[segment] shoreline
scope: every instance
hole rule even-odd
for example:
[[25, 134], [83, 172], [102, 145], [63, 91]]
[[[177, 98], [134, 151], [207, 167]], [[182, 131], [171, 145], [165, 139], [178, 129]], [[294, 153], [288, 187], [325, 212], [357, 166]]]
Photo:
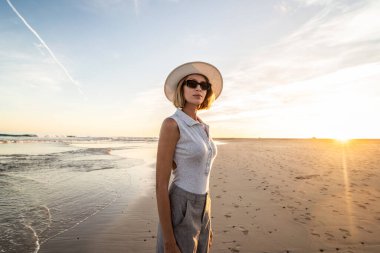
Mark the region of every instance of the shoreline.
[[[106, 207], [82, 221], [80, 223], [64, 232], [53, 237], [40, 245], [39, 253], [50, 252], [122, 252], [130, 246], [128, 242], [138, 242], [142, 238], [141, 235], [148, 231], [142, 229], [141, 221], [147, 221], [146, 217], [154, 217], [154, 208], [145, 208], [153, 191], [152, 184], [146, 189], [136, 189], [141, 194], [131, 199], [128, 192], [118, 194], [120, 195]], [[143, 169], [148, 167], [152, 171], [153, 163], [146, 163], [146, 164], [130, 168], [137, 174], [139, 169]], [[153, 211], [152, 215], [144, 217], [140, 216], [146, 211]], [[151, 178], [144, 180], [152, 181], [154, 175], [150, 170]], [[133, 178], [137, 179], [136, 174]], [[133, 219], [133, 223], [129, 222]], [[126, 191], [129, 189], [123, 189]]]
[[[120, 182], [118, 188], [114, 188], [116, 196], [114, 200], [108, 205], [67, 230], [54, 236], [50, 239], [42, 243], [38, 252], [122, 252], [126, 246], [125, 243], [131, 240], [130, 233], [126, 230], [129, 226], [120, 226], [118, 225], [128, 223], [128, 220], [135, 219], [141, 211], [136, 209], [135, 206], [148, 196], [153, 189], [155, 162], [153, 155], [155, 152], [155, 144], [150, 144], [135, 149], [135, 145], [131, 145], [133, 149], [118, 150], [111, 152], [111, 155], [144, 161], [144, 163], [123, 169], [124, 166], [128, 166], [123, 158], [119, 160], [119, 166], [121, 170], [116, 168], [115, 173], [125, 178], [118, 179]], [[131, 231], [137, 231], [140, 227], [136, 227]]]

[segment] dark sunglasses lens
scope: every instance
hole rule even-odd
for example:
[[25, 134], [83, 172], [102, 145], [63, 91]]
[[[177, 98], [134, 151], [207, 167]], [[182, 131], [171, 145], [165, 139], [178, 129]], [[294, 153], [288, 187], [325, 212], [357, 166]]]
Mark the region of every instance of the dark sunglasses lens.
[[186, 84], [189, 88], [196, 88], [198, 84], [199, 83], [193, 80], [188, 80], [187, 79]]
[[209, 90], [210, 86], [210, 84], [206, 82], [202, 82], [201, 84], [200, 82], [201, 89], [204, 90]]
[[198, 83], [197, 81], [193, 80], [186, 80], [186, 85], [190, 88], [191, 88], [195, 89], [198, 85], [199, 84], [202, 90], [209, 90], [210, 88], [210, 84], [206, 82], [204, 82]]

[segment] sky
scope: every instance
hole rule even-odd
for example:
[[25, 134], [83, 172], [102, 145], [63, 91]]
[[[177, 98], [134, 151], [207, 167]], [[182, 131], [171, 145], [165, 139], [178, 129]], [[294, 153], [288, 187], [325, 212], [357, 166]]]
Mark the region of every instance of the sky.
[[380, 1], [374, 0], [140, 0], [0, 0], [0, 133], [51, 135], [158, 137], [162, 121], [177, 110], [166, 98], [163, 91], [163, 84], [170, 71], [180, 64], [191, 61], [206, 61], [218, 67], [224, 78], [223, 92], [208, 111], [199, 111], [199, 117], [209, 125], [211, 137], [254, 138], [380, 138], [380, 18]]

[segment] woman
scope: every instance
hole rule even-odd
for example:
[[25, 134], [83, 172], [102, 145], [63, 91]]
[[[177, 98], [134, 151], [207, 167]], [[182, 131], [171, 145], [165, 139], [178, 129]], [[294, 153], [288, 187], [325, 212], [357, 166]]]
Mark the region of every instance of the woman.
[[[208, 109], [221, 92], [223, 83], [222, 77], [218, 69], [206, 62], [191, 62], [182, 65], [173, 70], [166, 79], [164, 89], [166, 97], [177, 107], [177, 111], [171, 116], [165, 119], [162, 123], [158, 145], [156, 169], [156, 193], [158, 210], [160, 222], [158, 227], [157, 242], [157, 252], [162, 253], [208, 252], [212, 241], [211, 218], [211, 202], [209, 194], [209, 181], [211, 166], [218, 152], [209, 132], [209, 126], [200, 119], [197, 115], [198, 110]], [[169, 185], [171, 174], [173, 175], [171, 184]]]

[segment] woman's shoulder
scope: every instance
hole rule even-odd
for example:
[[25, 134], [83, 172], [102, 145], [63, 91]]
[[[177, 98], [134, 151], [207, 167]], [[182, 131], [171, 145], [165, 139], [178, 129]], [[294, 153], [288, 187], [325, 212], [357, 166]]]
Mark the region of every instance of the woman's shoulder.
[[169, 128], [176, 128], [178, 125], [176, 120], [171, 116], [166, 118], [163, 121], [162, 125]]
[[160, 136], [165, 136], [169, 138], [169, 139], [173, 139], [178, 140], [179, 138], [180, 133], [179, 128], [176, 121], [172, 118], [168, 117], [169, 118], [164, 119], [161, 128], [161, 132]]
[[172, 117], [168, 117], [164, 119], [162, 123], [162, 129], [165, 131], [171, 131], [178, 130], [179, 128], [177, 121], [173, 118]]

